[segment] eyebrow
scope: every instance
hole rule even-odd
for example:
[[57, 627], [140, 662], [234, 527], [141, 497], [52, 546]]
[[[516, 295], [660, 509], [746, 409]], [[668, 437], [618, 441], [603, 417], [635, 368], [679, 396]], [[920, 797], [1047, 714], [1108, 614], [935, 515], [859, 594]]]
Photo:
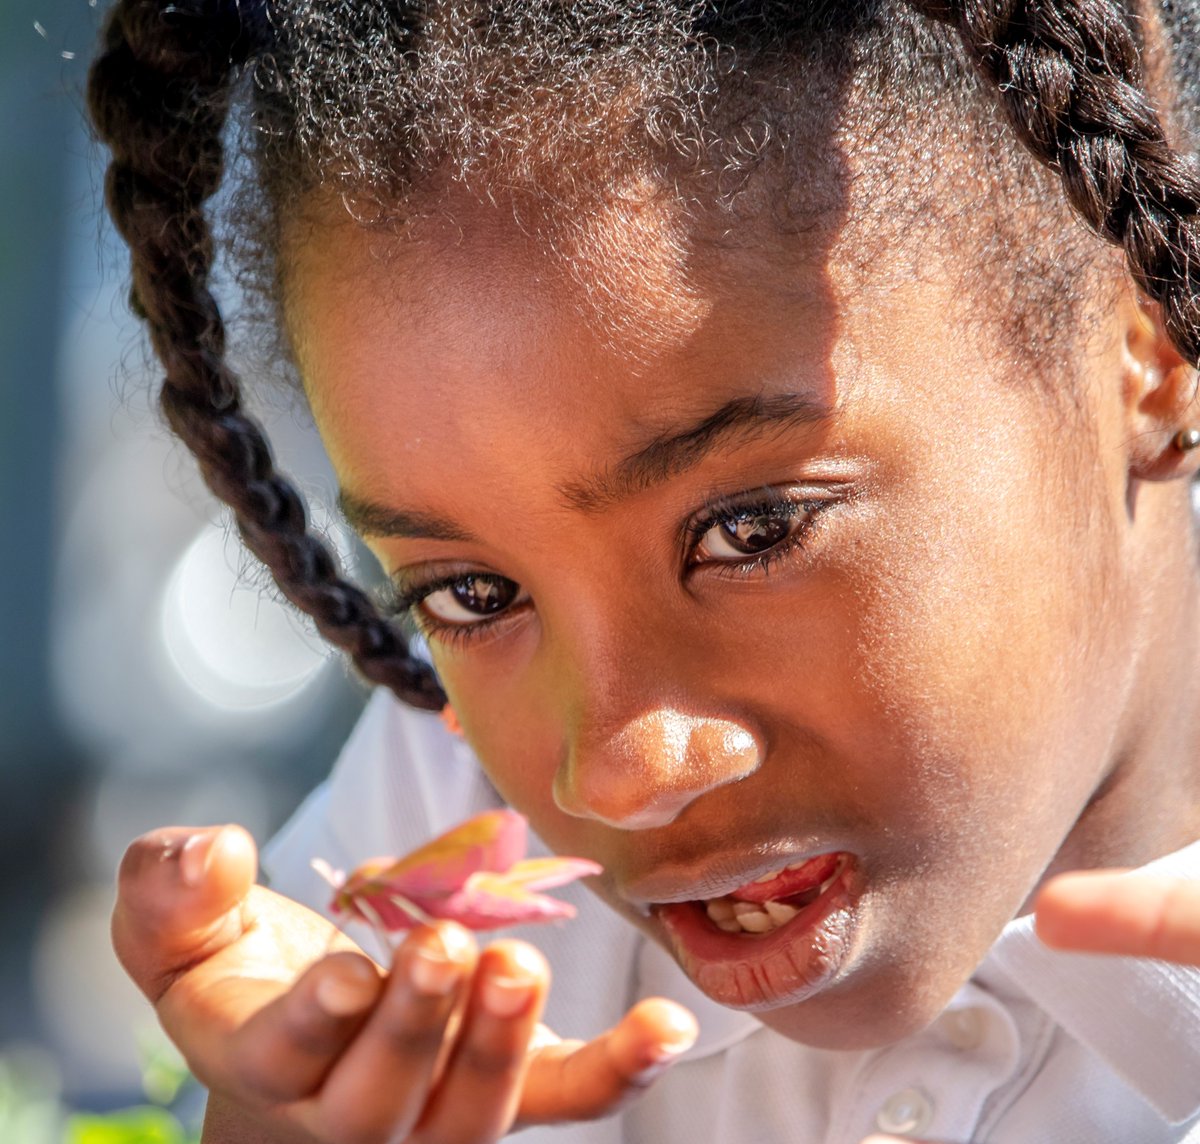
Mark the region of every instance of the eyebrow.
[[385, 506], [359, 497], [347, 490], [339, 491], [338, 506], [345, 521], [361, 535], [382, 538], [402, 538], [468, 542], [474, 539], [472, 535], [453, 521], [430, 514]]
[[[811, 425], [828, 420], [833, 410], [826, 404], [798, 393], [736, 397], [690, 425], [666, 431], [610, 468], [589, 478], [558, 487], [559, 493], [570, 506], [584, 512], [597, 512], [624, 498], [642, 492], [684, 473], [720, 448], [802, 425]], [[382, 505], [343, 489], [339, 492], [338, 506], [346, 522], [362, 536], [468, 542], [476, 538], [453, 520], [418, 511]]]
[[613, 468], [583, 481], [560, 486], [559, 492], [570, 505], [586, 512], [594, 512], [673, 478], [692, 468], [720, 448], [758, 438], [794, 427], [827, 421], [833, 412], [828, 405], [803, 394], [785, 393], [767, 396], [762, 394], [735, 398], [691, 425], [665, 432], [621, 461]]

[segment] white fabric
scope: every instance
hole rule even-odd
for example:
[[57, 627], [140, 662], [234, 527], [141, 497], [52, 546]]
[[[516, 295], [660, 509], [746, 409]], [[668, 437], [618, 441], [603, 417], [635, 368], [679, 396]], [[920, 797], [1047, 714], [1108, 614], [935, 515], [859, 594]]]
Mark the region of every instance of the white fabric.
[[[528, 1130], [519, 1137], [530, 1144], [775, 1144], [855, 1144], [879, 1128], [957, 1144], [1200, 1144], [1200, 970], [1114, 958], [1053, 954], [1037, 941], [1028, 918], [1011, 922], [975, 975], [932, 1026], [888, 1048], [864, 1052], [823, 1052], [788, 1041], [747, 1015], [716, 1007], [693, 987], [668, 957], [577, 886], [561, 892], [579, 907], [579, 917], [564, 927], [544, 927], [532, 936], [550, 961], [555, 977], [546, 1021], [563, 1035], [590, 1037], [615, 1022], [635, 998], [650, 995], [672, 996], [696, 1012], [703, 1032], [695, 1048], [626, 1113], [599, 1123]], [[372, 699], [327, 783], [314, 793], [264, 853], [263, 866], [274, 888], [322, 911], [330, 892], [308, 864], [316, 856], [346, 870], [376, 854], [404, 852], [468, 816], [500, 802], [466, 745], [448, 733], [437, 717], [410, 711], [381, 690]], [[1152, 869], [1187, 877], [1200, 877], [1200, 842], [1153, 864]], [[354, 938], [379, 952], [369, 931], [358, 929]]]

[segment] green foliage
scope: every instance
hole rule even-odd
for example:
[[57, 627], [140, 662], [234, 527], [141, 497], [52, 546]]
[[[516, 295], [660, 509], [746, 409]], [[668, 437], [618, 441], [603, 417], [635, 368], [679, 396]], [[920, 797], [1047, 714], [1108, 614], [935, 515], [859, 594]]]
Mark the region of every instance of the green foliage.
[[186, 1063], [170, 1041], [166, 1039], [156, 1026], [142, 1033], [137, 1041], [142, 1064], [142, 1086], [147, 1099], [153, 1104], [163, 1108], [172, 1106], [192, 1079]]
[[76, 1114], [67, 1121], [64, 1144], [194, 1144], [200, 1137], [188, 1133], [175, 1115], [161, 1107], [145, 1106], [105, 1115]]
[[150, 1103], [105, 1114], [77, 1112], [62, 1107], [59, 1077], [53, 1062], [43, 1053], [19, 1051], [0, 1056], [0, 1144], [199, 1144], [200, 1127], [186, 1124], [174, 1109], [193, 1081], [183, 1060], [156, 1027], [139, 1038], [143, 1088]]
[[62, 1144], [199, 1144], [199, 1128], [187, 1129], [172, 1109], [182, 1093], [193, 1081], [185, 1063], [174, 1047], [156, 1027], [144, 1032], [137, 1040], [142, 1064], [142, 1087], [151, 1105], [135, 1107], [108, 1114], [75, 1114], [68, 1118]]

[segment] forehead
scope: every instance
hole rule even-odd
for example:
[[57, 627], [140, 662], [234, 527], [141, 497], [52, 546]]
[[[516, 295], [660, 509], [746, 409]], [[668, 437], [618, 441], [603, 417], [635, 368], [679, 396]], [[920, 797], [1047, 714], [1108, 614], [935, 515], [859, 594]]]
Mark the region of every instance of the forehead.
[[[472, 407], [492, 429], [553, 417], [604, 424], [637, 439], [660, 424], [712, 408], [726, 398], [798, 383], [828, 395], [828, 361], [838, 325], [827, 237], [818, 227], [790, 236], [757, 224], [730, 235], [700, 225], [676, 202], [635, 187], [608, 206], [548, 233], [506, 205], [467, 200], [424, 218], [400, 235], [340, 222], [317, 227], [289, 245], [287, 317], [308, 393], [321, 428], [344, 422], [349, 407], [386, 400], [398, 411], [396, 444], [412, 448], [412, 430], [435, 409], [451, 417], [469, 390]], [[797, 339], [803, 340], [806, 377], [797, 380]], [[354, 463], [349, 455], [333, 458], [340, 468]]]
[[428, 316], [449, 323], [465, 317], [476, 332], [480, 316], [502, 313], [516, 325], [533, 308], [582, 322], [613, 352], [635, 361], [684, 342], [702, 326], [716, 304], [736, 307], [763, 292], [795, 304], [811, 304], [815, 274], [824, 276], [837, 223], [832, 210], [827, 219], [812, 215], [790, 233], [756, 214], [701, 213], [700, 209], [641, 177], [613, 188], [604, 201], [553, 213], [532, 199], [497, 200], [457, 187], [431, 207], [393, 228], [358, 226], [338, 208], [306, 212], [307, 226], [286, 229], [282, 255], [288, 320], [308, 306], [310, 293], [332, 290], [401, 321], [415, 323]]

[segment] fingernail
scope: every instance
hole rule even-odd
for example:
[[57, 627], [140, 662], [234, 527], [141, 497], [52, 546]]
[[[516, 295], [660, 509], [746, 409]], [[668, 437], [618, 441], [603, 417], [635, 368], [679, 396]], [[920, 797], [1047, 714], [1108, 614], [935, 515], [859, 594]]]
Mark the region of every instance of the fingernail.
[[633, 1078], [636, 1083], [647, 1084], [656, 1079], [670, 1069], [678, 1060], [696, 1042], [693, 1035], [688, 1041], [675, 1044], [660, 1045], [651, 1063], [637, 1073]]
[[341, 967], [337, 973], [327, 973], [318, 980], [314, 993], [317, 1004], [330, 1016], [341, 1017], [356, 1015], [368, 1008], [374, 999], [378, 988], [377, 979], [369, 966], [352, 962]]
[[225, 828], [219, 827], [194, 832], [186, 841], [179, 852], [179, 865], [180, 877], [186, 886], [194, 888], [200, 885], [208, 871], [214, 849], [214, 843]]
[[466, 930], [454, 923], [441, 923], [413, 950], [408, 963], [409, 978], [418, 992], [432, 996], [444, 996], [454, 988], [462, 978], [473, 941]]
[[482, 983], [481, 1000], [484, 1007], [495, 1016], [503, 1018], [515, 1017], [528, 1007], [532, 1000], [539, 975], [543, 968], [540, 958], [532, 949], [518, 945], [509, 950], [509, 969], [507, 973], [485, 977]]
[[659, 1021], [662, 1034], [659, 1043], [661, 1049], [669, 1058], [673, 1058], [693, 1047], [698, 1037], [699, 1029], [695, 1018], [691, 1013], [679, 1006], [663, 1007], [667, 1012], [660, 1013]]
[[414, 953], [409, 964], [409, 973], [410, 979], [418, 992], [431, 996], [443, 996], [451, 991], [462, 976], [462, 967], [459, 962], [452, 960], [430, 947], [420, 947]]
[[442, 950], [447, 958], [461, 963], [466, 961], [474, 947], [474, 940], [464, 927], [454, 922], [440, 922], [436, 928], [436, 939], [441, 944]]
[[501, 976], [486, 979], [482, 987], [482, 1001], [485, 1008], [495, 1016], [505, 1018], [516, 1016], [527, 1007], [532, 997], [534, 982], [528, 978], [517, 976]]

